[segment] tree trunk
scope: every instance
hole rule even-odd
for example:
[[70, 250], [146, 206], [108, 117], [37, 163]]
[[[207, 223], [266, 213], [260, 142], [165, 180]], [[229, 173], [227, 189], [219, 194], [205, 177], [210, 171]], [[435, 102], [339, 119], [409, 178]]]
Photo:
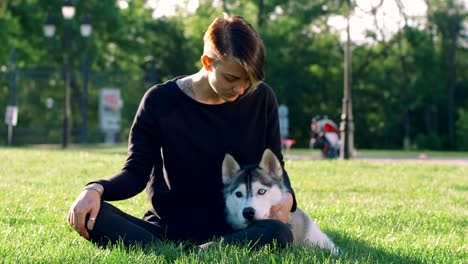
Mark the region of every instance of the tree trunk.
[[258, 26], [261, 27], [263, 26], [265, 22], [264, 13], [264, 0], [259, 0], [258, 3], [258, 16], [257, 18], [258, 22]]

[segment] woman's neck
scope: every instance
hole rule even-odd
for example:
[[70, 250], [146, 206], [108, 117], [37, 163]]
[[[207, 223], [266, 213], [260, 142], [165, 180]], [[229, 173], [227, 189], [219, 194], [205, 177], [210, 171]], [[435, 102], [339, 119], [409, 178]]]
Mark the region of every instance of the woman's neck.
[[193, 99], [199, 102], [206, 104], [221, 104], [226, 102], [223, 99], [219, 97], [217, 93], [214, 91], [209, 82], [207, 72], [202, 68], [200, 71], [194, 74], [182, 78], [178, 84], [180, 88], [185, 94], [189, 96]]

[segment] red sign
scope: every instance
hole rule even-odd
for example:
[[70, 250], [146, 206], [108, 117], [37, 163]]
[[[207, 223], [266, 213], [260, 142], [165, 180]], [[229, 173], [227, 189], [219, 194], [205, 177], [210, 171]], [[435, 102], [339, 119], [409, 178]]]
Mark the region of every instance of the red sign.
[[282, 138], [281, 143], [289, 149], [293, 145], [296, 143], [296, 140], [292, 139], [283, 139]]

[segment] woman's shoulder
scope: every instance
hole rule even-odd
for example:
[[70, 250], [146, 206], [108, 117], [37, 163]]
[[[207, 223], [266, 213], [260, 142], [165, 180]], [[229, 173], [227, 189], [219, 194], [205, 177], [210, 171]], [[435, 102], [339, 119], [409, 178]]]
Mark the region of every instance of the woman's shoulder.
[[140, 105], [146, 109], [160, 109], [158, 110], [164, 109], [173, 105], [179, 100], [179, 90], [176, 81], [177, 77], [176, 79], [169, 80], [163, 83], [157, 84], [147, 89], [143, 96], [141, 100]]
[[274, 94], [274, 91], [270, 85], [263, 81], [261, 82], [260, 82], [253, 93], [253, 94], [257, 93], [258, 94]]
[[265, 82], [261, 82], [253, 93], [252, 92], [253, 97], [261, 97], [266, 98], [275, 99], [276, 97], [275, 93], [273, 89], [270, 85]]
[[265, 91], [269, 93], [273, 93], [274, 95], [274, 90], [269, 84], [265, 82], [261, 82], [260, 85], [259, 89], [261, 86]]
[[177, 78], [175, 78], [167, 81], [150, 87], [145, 93], [144, 97], [145, 99], [154, 100], [166, 100], [178, 94], [179, 90], [177, 85], [176, 82]]
[[154, 94], [159, 94], [172, 93], [177, 89], [173, 89], [177, 87], [176, 80], [178, 79], [177, 78], [166, 81], [167, 82], [157, 84], [150, 87], [147, 91], [147, 93]]

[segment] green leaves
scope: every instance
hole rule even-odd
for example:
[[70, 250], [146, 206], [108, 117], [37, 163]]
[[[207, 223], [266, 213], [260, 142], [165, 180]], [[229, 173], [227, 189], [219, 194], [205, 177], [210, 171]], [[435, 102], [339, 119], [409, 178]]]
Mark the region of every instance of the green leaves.
[[[90, 60], [91, 78], [89, 82], [91, 128], [96, 122], [97, 96], [99, 87], [110, 86], [120, 87], [125, 101], [123, 123], [130, 126], [139, 100], [146, 89], [151, 85], [148, 81], [149, 60], [155, 59], [156, 82], [162, 82], [179, 75], [191, 74], [199, 69], [203, 43], [202, 38], [207, 26], [224, 11], [246, 17], [258, 30], [267, 48], [266, 81], [275, 89], [279, 103], [290, 106], [290, 135], [298, 141], [298, 146], [308, 146], [310, 117], [324, 114], [339, 123], [343, 90], [343, 45], [327, 23], [327, 15], [346, 13], [346, 1], [274, 0], [223, 0], [213, 7], [213, 1], [201, 0], [195, 15], [180, 12], [174, 17], [153, 19], [152, 10], [145, 6], [147, 0], [131, 0], [127, 9], [120, 9], [114, 0], [76, 1], [76, 15], [70, 24], [72, 30], [70, 63], [73, 74], [72, 93], [76, 99], [72, 103], [75, 128], [80, 125], [80, 110], [79, 99], [81, 95], [83, 56], [86, 52]], [[451, 132], [449, 128], [460, 122], [458, 109], [466, 110], [468, 106], [468, 81], [466, 44], [461, 23], [467, 14], [457, 0], [430, 0], [428, 12], [428, 23], [425, 27], [404, 27], [398, 36], [389, 37], [384, 41], [377, 41], [378, 31], [368, 31], [367, 35], [375, 40], [373, 45], [353, 43], [352, 66], [352, 92], [357, 147], [382, 147], [401, 148], [404, 114], [407, 108], [411, 118], [411, 138], [439, 138], [439, 148], [457, 148], [447, 143]], [[63, 76], [65, 47], [64, 34], [65, 24], [60, 11], [60, 3], [43, 0], [8, 0], [0, 2], [0, 95], [4, 98], [8, 97], [9, 70], [9, 53], [16, 50], [19, 70], [52, 69], [54, 78], [43, 80], [34, 75], [21, 75], [17, 84], [19, 99], [22, 104], [20, 112], [20, 128], [28, 129], [49, 124], [60, 130], [60, 122], [50, 123], [54, 116], [59, 116], [63, 91]], [[54, 17], [57, 28], [55, 37], [50, 40], [43, 35], [42, 26], [49, 11]], [[85, 14], [90, 14], [93, 31], [89, 40], [80, 36], [79, 22]], [[56, 101], [56, 113], [44, 112], [44, 97], [53, 97]], [[416, 143], [412, 148], [426, 148], [426, 143]], [[449, 124], [447, 120], [452, 110], [453, 122]], [[94, 141], [100, 140], [99, 133], [95, 132]], [[449, 34], [454, 27], [456, 35]], [[402, 66], [402, 58], [405, 62], [405, 71]], [[449, 108], [449, 98], [454, 100]], [[6, 132], [0, 129], [0, 137]], [[122, 140], [128, 136], [124, 131]]]

